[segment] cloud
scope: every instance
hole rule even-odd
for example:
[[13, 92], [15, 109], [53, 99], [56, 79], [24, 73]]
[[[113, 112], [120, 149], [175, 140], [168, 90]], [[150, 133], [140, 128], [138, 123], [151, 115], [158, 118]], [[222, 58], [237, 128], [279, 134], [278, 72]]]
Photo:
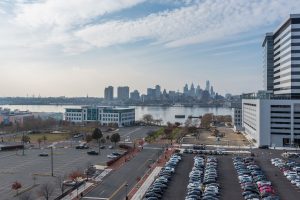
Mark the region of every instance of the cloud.
[[[15, 16], [11, 23], [20, 28], [19, 30], [25, 32], [25, 35], [33, 35], [25, 40], [25, 46], [33, 48], [39, 48], [51, 45], [63, 46], [63, 51], [72, 54], [78, 54], [94, 48], [100, 48], [123, 44], [131, 43], [143, 40], [151, 41], [153, 44], [171, 48], [203, 43], [213, 41], [217, 41], [227, 37], [258, 29], [258, 28], [279, 23], [291, 13], [300, 11], [298, 0], [254, 0], [250, 1], [240, 0], [177, 0], [173, 2], [179, 5], [176, 9], [167, 10], [134, 19], [115, 20], [103, 19], [102, 17], [110, 13], [116, 13], [125, 9], [129, 9], [136, 5], [147, 2], [144, 0], [74, 0], [70, 1], [54, 0], [40, 0], [36, 1], [28, 0], [14, 0], [14, 12]], [[162, 0], [152, 0], [152, 2], [162, 3]], [[167, 4], [173, 1], [166, 0]]]
[[136, 20], [122, 21], [111, 21], [104, 23], [85, 27], [74, 34], [91, 45], [98, 47], [105, 47], [118, 44], [133, 42], [144, 39], [152, 39], [162, 44], [167, 47], [178, 47], [187, 45], [196, 44], [221, 39], [225, 37], [252, 30], [262, 26], [268, 25], [283, 19], [288, 16], [291, 12], [300, 11], [300, 9], [296, 10], [299, 3], [298, 0], [290, 0], [288, 4], [285, 0], [279, 0], [275, 1], [269, 0], [243, 1], [229, 0], [225, 1], [221, 0], [204, 0], [200, 1], [193, 1], [194, 3], [184, 7], [170, 11], [166, 11], [150, 15]]
[[144, 0], [113, 0], [115, 1], [107, 0], [74, 0], [70, 1], [54, 0], [47, 0], [43, 1], [39, 1], [36, 3], [28, 3], [18, 4], [16, 11], [15, 9], [17, 15], [15, 19], [19, 24], [34, 27], [52, 27], [69, 28], [75, 25], [81, 25], [88, 22], [94, 18], [100, 16], [110, 13], [118, 11], [124, 9], [129, 8], [143, 2]]

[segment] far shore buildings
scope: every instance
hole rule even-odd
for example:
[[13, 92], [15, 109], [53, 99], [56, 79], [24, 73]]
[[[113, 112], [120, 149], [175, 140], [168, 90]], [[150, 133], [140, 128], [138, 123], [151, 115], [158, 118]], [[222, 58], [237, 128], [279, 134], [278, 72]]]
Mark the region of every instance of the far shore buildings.
[[265, 91], [257, 93], [249, 94], [244, 96], [242, 102], [242, 125], [245, 130], [245, 134], [251, 138], [257, 146], [281, 147], [288, 146], [300, 146], [300, 14], [293, 14], [277, 29], [272, 33], [267, 33], [263, 43], [264, 53], [264, 83]]
[[79, 123], [98, 122], [102, 125], [117, 125], [120, 127], [133, 125], [135, 122], [135, 109], [133, 108], [108, 107], [101, 106], [84, 106], [80, 108], [66, 108], [65, 111], [65, 120], [70, 122]]
[[23, 126], [24, 122], [26, 119], [30, 119], [34, 118], [34, 114], [33, 113], [29, 111], [12, 110], [5, 108], [1, 108], [0, 106], [0, 124], [5, 125], [16, 125], [16, 124], [20, 126], [20, 127]]

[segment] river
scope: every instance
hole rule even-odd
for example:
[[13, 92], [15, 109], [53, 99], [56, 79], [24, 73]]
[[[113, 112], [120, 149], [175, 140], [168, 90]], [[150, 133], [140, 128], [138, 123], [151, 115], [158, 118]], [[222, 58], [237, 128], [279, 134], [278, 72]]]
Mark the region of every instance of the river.
[[[206, 113], [212, 113], [216, 115], [232, 115], [232, 109], [228, 108], [218, 107], [220, 108], [212, 107], [172, 107], [150, 106], [136, 106], [136, 120], [141, 119], [144, 114], [151, 114], [154, 119], [162, 119], [164, 123], [169, 122], [184, 122], [186, 119], [176, 119], [174, 115], [185, 115], [186, 117], [190, 115], [194, 116], [198, 116], [202, 115]], [[57, 112], [64, 113], [65, 108], [77, 108], [81, 106], [67, 105], [68, 106], [47, 105], [1, 105], [0, 107], [5, 108], [9, 108], [13, 110], [17, 109], [23, 111], [28, 110], [32, 112]]]

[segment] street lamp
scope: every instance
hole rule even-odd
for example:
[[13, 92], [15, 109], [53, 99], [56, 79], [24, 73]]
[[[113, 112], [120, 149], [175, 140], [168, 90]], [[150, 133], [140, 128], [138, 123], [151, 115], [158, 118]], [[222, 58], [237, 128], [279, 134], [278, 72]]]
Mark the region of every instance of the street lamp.
[[125, 199], [126, 200], [130, 199], [128, 197], [128, 184], [125, 184], [125, 190], [126, 194]]

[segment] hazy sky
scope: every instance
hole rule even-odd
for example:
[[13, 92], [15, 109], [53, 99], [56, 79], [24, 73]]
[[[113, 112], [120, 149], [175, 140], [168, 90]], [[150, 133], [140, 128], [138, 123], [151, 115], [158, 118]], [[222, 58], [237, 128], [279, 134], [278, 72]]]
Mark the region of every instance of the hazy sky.
[[261, 44], [265, 33], [273, 31], [292, 13], [300, 13], [300, 0], [294, 0], [0, 0], [0, 55], [1, 85], [0, 96], [23, 96], [34, 94], [44, 96], [103, 96], [104, 87], [108, 85], [129, 85], [131, 90], [136, 89], [145, 92], [147, 87], [153, 87], [156, 83], [169, 90], [181, 90], [185, 83], [193, 82], [204, 88], [206, 79], [211, 81], [216, 90], [222, 94], [229, 92], [236, 94], [243, 92], [255, 91], [262, 88], [262, 58], [263, 54]]

